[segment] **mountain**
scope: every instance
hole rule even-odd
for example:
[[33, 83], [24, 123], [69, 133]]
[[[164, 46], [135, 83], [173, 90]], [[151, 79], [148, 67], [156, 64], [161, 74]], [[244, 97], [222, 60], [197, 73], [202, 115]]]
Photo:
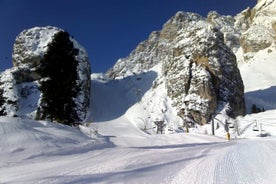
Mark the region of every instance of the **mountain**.
[[[259, 32], [246, 31], [257, 25], [275, 35], [270, 26], [275, 22], [275, 1], [261, 0], [253, 9], [247, 9], [234, 17], [221, 15], [216, 12], [210, 12], [206, 18], [190, 13], [179, 12], [165, 24], [167, 29], [151, 33], [150, 39], [143, 42], [126, 58], [121, 60], [106, 74], [92, 74], [91, 79], [90, 104], [84, 124], [79, 126], [79, 129], [43, 120], [36, 121], [28, 118], [35, 114], [42, 91], [40, 87], [44, 73], [40, 73], [32, 63], [17, 61], [17, 65], [1, 74], [0, 103], [5, 112], [18, 117], [0, 117], [0, 183], [173, 183], [177, 184], [188, 183], [275, 183], [276, 158], [276, 84], [275, 41], [264, 47], [256, 47], [250, 44], [266, 37], [260, 37]], [[186, 89], [185, 76], [191, 83], [188, 95], [183, 92], [185, 96], [203, 95], [207, 91], [203, 86], [214, 88], [213, 83], [209, 84], [209, 78], [215, 69], [227, 73], [222, 76], [223, 81], [213, 77], [220, 85], [220, 89], [228, 89], [231, 98], [234, 82], [239, 79], [239, 75], [230, 75], [237, 72], [233, 52], [236, 56], [238, 66], [243, 81], [247, 114], [233, 119], [228, 118], [230, 103], [224, 105], [222, 99], [222, 109], [217, 109], [218, 114], [214, 118], [215, 136], [211, 136], [212, 130], [210, 123], [200, 126], [196, 125], [188, 129], [191, 133], [183, 133], [183, 119], [179, 117], [177, 103], [181, 103], [174, 95], [176, 89]], [[60, 29], [51, 28], [58, 31], [51, 34], [47, 45], [48, 51], [40, 52], [45, 56], [36, 61], [46, 64], [44, 58], [52, 55], [53, 49], [61, 43], [65, 44], [72, 54], [76, 53], [62, 30], [57, 40], [56, 35]], [[192, 57], [195, 48], [201, 48], [212, 58], [217, 58], [217, 62], [203, 57]], [[230, 141], [225, 139], [225, 124], [226, 120], [230, 123], [229, 130], [231, 137]], [[250, 113], [253, 104], [266, 112]], [[48, 28], [35, 28], [28, 30], [43, 30], [39, 34], [50, 32]], [[35, 39], [29, 45], [31, 50], [36, 50], [37, 46]], [[163, 121], [164, 125], [161, 131], [155, 125]], [[144, 57], [153, 62], [136, 62]], [[248, 49], [242, 44], [245, 40], [253, 49]], [[193, 35], [186, 39], [185, 34]], [[184, 25], [183, 29], [173, 32]], [[179, 71], [183, 78], [176, 75]], [[223, 77], [230, 77], [231, 81], [227, 80]], [[173, 89], [168, 96], [168, 89]], [[214, 67], [214, 63], [222, 66]], [[239, 90], [235, 85], [233, 90]], [[22, 65], [29, 65], [25, 69]], [[192, 55], [183, 55], [184, 52]], [[192, 74], [187, 76], [186, 71]], [[216, 54], [219, 50], [223, 53]], [[246, 41], [248, 35], [250, 41]], [[188, 66], [182, 64], [188, 62]]]
[[[236, 117], [250, 111], [251, 106], [256, 103], [260, 108], [267, 109], [273, 109], [274, 105], [267, 100], [263, 100], [263, 95], [259, 95], [261, 90], [268, 89], [266, 94], [270, 94], [271, 98], [274, 99], [273, 92], [275, 83], [274, 76], [272, 71], [275, 65], [272, 60], [275, 55], [275, 21], [276, 23], [275, 1], [271, 0], [262, 0], [252, 9], [248, 8], [233, 17], [228, 15], [221, 15], [215, 11], [210, 12], [206, 18], [196, 14], [192, 13], [179, 12], [167, 22], [166, 22], [161, 30], [152, 32], [147, 40], [142, 42], [125, 58], [119, 59], [115, 65], [107, 71], [106, 76], [112, 79], [120, 79], [143, 74], [152, 71], [156, 72], [157, 77], [152, 81], [152, 87], [148, 92], [153, 94], [164, 93], [162, 98], [158, 95], [152, 95], [149, 99], [146, 92], [144, 104], [156, 104], [155, 110], [149, 110], [150, 112], [157, 111], [164, 115], [152, 118], [156, 120], [161, 119], [170, 124], [164, 109], [152, 101], [164, 101], [165, 106], [175, 109], [173, 114], [182, 117], [182, 120], [178, 120], [180, 125], [186, 122], [204, 124], [210, 121], [211, 117], [224, 109], [230, 117]], [[252, 89], [258, 90], [253, 98], [252, 94]], [[252, 81], [256, 74], [261, 77], [256, 80]], [[244, 90], [247, 92], [244, 97]], [[155, 113], [145, 113], [151, 115]]]
[[240, 48], [243, 52], [243, 58], [237, 58], [247, 61], [252, 58], [252, 54], [264, 49], [273, 46], [275, 41], [276, 23], [275, 25], [276, 18], [275, 16], [276, 12], [275, 10], [276, 4], [274, 0], [262, 0], [252, 9], [248, 8], [238, 14], [234, 17], [228, 16], [224, 16], [220, 15], [216, 12], [212, 12], [208, 14], [208, 20], [215, 26], [223, 32], [226, 43], [236, 54]]
[[59, 28], [47, 26], [49, 27], [36, 27], [22, 31], [16, 38], [13, 50], [13, 68], [7, 70], [2, 73], [0, 77], [1, 94], [0, 107], [1, 115], [16, 116], [25, 116], [40, 119], [48, 119], [69, 124], [84, 120], [89, 106], [90, 92], [90, 66], [87, 54], [84, 48], [79, 45], [70, 35]]
[[[99, 99], [110, 101], [105, 104], [113, 103], [114, 99], [107, 98], [103, 99], [94, 95], [94, 100], [90, 101], [90, 84], [89, 79], [90, 69], [86, 52], [79, 44], [62, 30], [54, 27], [34, 28], [24, 31], [18, 35], [14, 44], [13, 61], [14, 67], [1, 74], [0, 111], [2, 115], [19, 116], [60, 121], [67, 118], [67, 123], [93, 119], [109, 119], [118, 117], [124, 113], [131, 113], [133, 109], [140, 108], [144, 109], [144, 113], [140, 115], [143, 120], [150, 119], [150, 126], [154, 127], [154, 122], [162, 121], [167, 126], [175, 130], [180, 126], [192, 126], [196, 124], [205, 125], [217, 114], [224, 113], [233, 118], [248, 112], [253, 104], [265, 109], [273, 109], [274, 105], [257, 97], [252, 90], [258, 91], [269, 88], [268, 93], [272, 95], [274, 83], [267, 76], [272, 72], [264, 73], [257, 65], [265, 66], [264, 62], [260, 63], [260, 55], [269, 54], [265, 57], [270, 61], [275, 52], [275, 1], [265, 0], [259, 2], [252, 10], [248, 8], [234, 17], [221, 15], [213, 10], [205, 17], [192, 13], [179, 12], [165, 23], [161, 30], [152, 32], [147, 40], [143, 41], [132, 51], [128, 57], [121, 59], [106, 73], [107, 78], [101, 75], [93, 75], [114, 87], [105, 87], [116, 94], [125, 93], [129, 97], [127, 101], [117, 105], [117, 111], [106, 111], [95, 104], [100, 103]], [[249, 77], [255, 72], [265, 80], [254, 82], [259, 84], [255, 88]], [[70, 61], [68, 66], [58, 57], [67, 58], [63, 53], [70, 53], [66, 60]], [[91, 84], [108, 96], [112, 96], [99, 87], [99, 83]], [[87, 113], [89, 101], [93, 104], [93, 110]], [[269, 70], [274, 68], [274, 64], [270, 62]], [[61, 45], [65, 45], [65, 50], [59, 49]], [[254, 72], [248, 71], [247, 66], [251, 67]], [[115, 85], [119, 85], [118, 92]], [[259, 86], [263, 86], [261, 90]]]
[[177, 115], [181, 117], [185, 123], [192, 123], [205, 124], [210, 121], [212, 116], [227, 105], [229, 109], [228, 115], [234, 117], [244, 114], [245, 110], [243, 91], [244, 91], [243, 83], [238, 69], [235, 56], [231, 49], [224, 43], [224, 38], [223, 34], [218, 28], [207, 21], [207, 19], [197, 14], [191, 13], [179, 12], [163, 25], [162, 30], [153, 32], [146, 41], [141, 42], [133, 52], [127, 58], [121, 59], [107, 72], [107, 77], [114, 78], [121, 76], [123, 77], [140, 74], [148, 71], [155, 66], [159, 65], [162, 68], [158, 78], [154, 83], [155, 89], [158, 83], [163, 83], [168, 97], [172, 100], [172, 104], [167, 104], [176, 109]]
[[[275, 62], [276, 47], [275, 46], [276, 30], [275, 26], [276, 18], [276, 2], [273, 0], [260, 0], [252, 9], [248, 8], [235, 16], [236, 17], [223, 16], [216, 13], [216, 16], [212, 16], [211, 22], [223, 32], [225, 37], [229, 37], [226, 43], [235, 43], [235, 47], [231, 47], [236, 56], [241, 73], [245, 88], [245, 98], [247, 110], [250, 114], [252, 105], [256, 104], [259, 108], [269, 110], [275, 109], [275, 102], [271, 99], [275, 99], [276, 76], [274, 75], [276, 67]], [[226, 17], [228, 18], [228, 21], [224, 21]]]

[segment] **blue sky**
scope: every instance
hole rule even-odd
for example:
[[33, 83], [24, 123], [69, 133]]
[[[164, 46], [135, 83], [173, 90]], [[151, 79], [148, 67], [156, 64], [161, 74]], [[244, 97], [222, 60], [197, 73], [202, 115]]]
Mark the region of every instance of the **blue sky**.
[[163, 24], [178, 11], [185, 11], [198, 13], [204, 16], [211, 10], [216, 10], [221, 14], [228, 15], [234, 15], [249, 6], [253, 7], [257, 0], [0, 0], [0, 72], [12, 66], [11, 56], [12, 54], [12, 48], [15, 38], [22, 30], [37, 26], [45, 26], [49, 25], [59, 27], [69, 32], [79, 43], [85, 47], [89, 55], [92, 68], [92, 72], [104, 72], [109, 68], [120, 58], [128, 56], [131, 51], [136, 47], [138, 43], [146, 39], [152, 31], [161, 29]]

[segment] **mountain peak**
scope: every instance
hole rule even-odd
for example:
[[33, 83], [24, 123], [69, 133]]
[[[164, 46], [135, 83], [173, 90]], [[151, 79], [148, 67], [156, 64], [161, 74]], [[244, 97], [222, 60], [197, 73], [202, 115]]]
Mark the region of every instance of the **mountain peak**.
[[[162, 67], [161, 72], [155, 84], [161, 83], [165, 83], [164, 89], [169, 97], [173, 102], [171, 105], [176, 109], [177, 115], [185, 120], [193, 123], [206, 124], [212, 115], [220, 105], [228, 103], [232, 111], [232, 116], [242, 115], [245, 111], [243, 95], [243, 84], [237, 67], [235, 55], [224, 43], [224, 37], [223, 33], [219, 31], [222, 27], [217, 27], [217, 21], [213, 23], [205, 18], [195, 13], [183, 12], [178, 12], [163, 25], [162, 30], [153, 32], [148, 39], [140, 43], [132, 53], [127, 57], [118, 61], [113, 68], [108, 71], [107, 75], [112, 78], [123, 77], [149, 71], [157, 65]], [[220, 20], [231, 22], [234, 26], [234, 19], [229, 17], [224, 17]], [[214, 21], [220, 14], [213, 12], [216, 18], [209, 18]], [[233, 79], [235, 83], [234, 82], [227, 79]]]

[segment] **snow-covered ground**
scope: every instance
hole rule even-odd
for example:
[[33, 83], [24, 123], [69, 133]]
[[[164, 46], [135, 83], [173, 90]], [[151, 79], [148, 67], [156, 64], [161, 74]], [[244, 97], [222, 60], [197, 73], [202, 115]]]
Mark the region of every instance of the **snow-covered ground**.
[[[271, 66], [264, 65], [268, 70], [276, 66], [270, 58], [256, 56], [257, 61], [240, 66], [245, 84], [247, 103], [253, 103], [268, 110], [262, 113], [252, 114], [237, 118], [236, 123], [238, 128], [230, 128], [231, 140], [226, 141], [224, 127], [219, 121], [215, 122], [215, 136], [211, 136], [211, 125], [189, 129], [191, 133], [171, 132], [167, 127], [165, 135], [154, 134], [155, 130], [150, 122], [149, 116], [159, 118], [159, 110], [166, 112], [163, 118], [169, 121], [179, 121], [176, 117], [168, 115], [174, 113], [161, 89], [158, 93], [150, 90], [151, 84], [158, 76], [158, 71], [154, 70], [137, 76], [131, 76], [116, 80], [106, 80], [102, 75], [92, 74], [92, 82], [93, 88], [91, 106], [91, 113], [87, 119], [89, 123], [77, 129], [45, 121], [37, 121], [19, 118], [0, 117], [0, 183], [48, 183], [86, 183], [117, 183], [136, 184], [150, 183], [155, 184], [164, 183], [188, 183], [220, 183], [233, 184], [242, 183], [257, 184], [261, 183], [272, 184], [276, 182], [276, 108], [272, 105], [275, 100], [275, 93], [268, 93], [265, 99], [260, 90], [273, 89], [276, 85], [273, 80], [265, 80], [267, 76], [260, 67], [261, 61], [267, 59]], [[154, 95], [159, 95], [161, 101], [148, 101]], [[223, 119], [222, 115], [218, 115], [217, 119]], [[268, 75], [276, 76], [272, 71]], [[250, 74], [253, 69], [256, 75]], [[252, 76], [255, 82], [251, 82]]]
[[[0, 183], [10, 184], [17, 183], [63, 184], [110, 183], [142, 184], [146, 183], [155, 184], [164, 183], [187, 184], [196, 183], [235, 184], [240, 183], [257, 184], [261, 183], [272, 184], [276, 182], [276, 59], [275, 44], [271, 47], [246, 56], [250, 58], [247, 62], [243, 61], [243, 54], [241, 48], [236, 54], [239, 61], [239, 66], [245, 87], [245, 96], [247, 107], [247, 115], [233, 120], [229, 119], [221, 113], [217, 115], [214, 124], [216, 135], [212, 135], [211, 124], [190, 128], [190, 133], [184, 133], [183, 127], [179, 127], [182, 121], [177, 115], [167, 94], [161, 73], [161, 64], [150, 70], [138, 75], [130, 74], [115, 80], [106, 79], [103, 74], [92, 74], [91, 108], [85, 124], [78, 129], [45, 121], [36, 121], [25, 118], [15, 117], [0, 117]], [[39, 94], [33, 83], [25, 83], [22, 88], [31, 88], [35, 95], [29, 96], [20, 101], [21, 113], [27, 114], [35, 109], [34, 98], [38, 98]], [[153, 122], [161, 119], [167, 125], [164, 130], [164, 134], [156, 134], [156, 127]], [[226, 140], [226, 134], [224, 126], [226, 119], [230, 124], [230, 141]], [[256, 114], [250, 114], [252, 104], [266, 111]]]
[[248, 111], [253, 103], [258, 104], [258, 106], [267, 110], [271, 110], [276, 109], [276, 102], [275, 104], [276, 96], [276, 73], [275, 75], [276, 67], [276, 52], [271, 52], [271, 48], [267, 48], [269, 49], [262, 50], [253, 55], [251, 60], [247, 62], [241, 62], [240, 66], [239, 66], [242, 76], [245, 87], [245, 95], [248, 109]]
[[266, 138], [258, 138], [227, 141], [223, 138], [193, 133], [188, 134], [180, 133], [161, 135], [147, 135], [123, 117], [110, 121], [99, 123], [97, 129], [103, 135], [97, 139], [90, 139], [74, 129], [48, 122], [38, 122], [16, 118], [1, 118], [0, 120], [0, 130], [1, 134], [0, 145], [1, 149], [0, 156], [0, 183], [107, 183], [191, 183], [273, 183], [276, 178], [276, 138], [272, 137]]

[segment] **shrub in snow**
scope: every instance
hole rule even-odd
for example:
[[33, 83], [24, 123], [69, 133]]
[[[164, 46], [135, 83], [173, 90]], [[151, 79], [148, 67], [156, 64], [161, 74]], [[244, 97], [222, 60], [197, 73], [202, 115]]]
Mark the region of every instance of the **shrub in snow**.
[[256, 104], [252, 104], [251, 109], [251, 113], [255, 113], [264, 112], [265, 111], [264, 108], [262, 109], [256, 106]]

